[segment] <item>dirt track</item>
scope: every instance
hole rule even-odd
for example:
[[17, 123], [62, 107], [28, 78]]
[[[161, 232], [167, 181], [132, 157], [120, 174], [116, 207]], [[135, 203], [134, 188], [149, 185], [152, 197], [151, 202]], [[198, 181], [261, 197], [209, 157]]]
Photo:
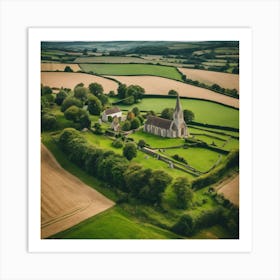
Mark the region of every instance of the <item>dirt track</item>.
[[76, 73], [54, 72], [41, 72], [41, 83], [44, 85], [52, 87], [57, 87], [59, 88], [63, 86], [63, 87], [72, 89], [79, 83], [84, 83], [86, 87], [91, 83], [95, 83], [93, 82], [99, 83], [103, 86], [105, 94], [106, 93], [107, 93], [111, 90], [117, 92], [117, 88], [118, 86], [117, 82], [101, 77], [93, 75], [81, 73]]
[[41, 238], [45, 238], [59, 232], [71, 227], [90, 217], [95, 215], [113, 206], [114, 202], [110, 200], [95, 190], [85, 184], [77, 178], [62, 168], [43, 144], [41, 146]]
[[202, 88], [194, 86], [166, 78], [159, 77], [153, 76], [107, 76], [113, 78], [125, 84], [129, 85], [134, 84], [139, 85], [145, 89], [146, 94], [167, 94], [170, 89], [176, 90], [180, 95], [180, 96], [184, 96], [192, 98], [197, 98], [214, 101], [237, 108], [239, 108], [239, 99], [237, 99], [221, 94]]
[[222, 185], [217, 186], [217, 193], [225, 195], [223, 196], [232, 202], [232, 203], [238, 206], [239, 206], [239, 175], [235, 176], [235, 177], [225, 181], [220, 184]]

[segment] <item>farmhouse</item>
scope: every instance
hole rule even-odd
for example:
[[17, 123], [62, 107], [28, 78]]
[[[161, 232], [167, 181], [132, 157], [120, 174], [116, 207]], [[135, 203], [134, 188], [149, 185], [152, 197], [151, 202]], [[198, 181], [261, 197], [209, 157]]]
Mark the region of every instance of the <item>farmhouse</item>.
[[176, 103], [175, 110], [173, 114], [173, 119], [169, 120], [154, 116], [149, 116], [144, 126], [144, 131], [153, 134], [158, 135], [164, 137], [176, 138], [177, 137], [188, 137], [189, 135], [188, 130], [186, 124], [184, 120], [182, 107], [180, 102], [179, 95], [177, 97]]
[[105, 111], [104, 110], [101, 117], [102, 119], [102, 121], [107, 122], [109, 117], [111, 116], [113, 120], [114, 117], [121, 118], [122, 116], [122, 111], [118, 108], [120, 107], [114, 107], [107, 109]]

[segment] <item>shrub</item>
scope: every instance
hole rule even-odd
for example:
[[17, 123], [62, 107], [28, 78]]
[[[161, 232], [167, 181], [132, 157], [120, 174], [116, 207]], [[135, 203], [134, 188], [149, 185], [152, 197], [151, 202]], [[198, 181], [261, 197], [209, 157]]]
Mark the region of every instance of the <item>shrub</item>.
[[117, 140], [113, 141], [112, 146], [116, 148], [122, 148], [123, 147], [123, 143], [121, 139], [115, 139]]
[[91, 94], [88, 97], [88, 110], [90, 114], [95, 115], [100, 115], [100, 114], [102, 110], [102, 105], [99, 99], [95, 96]]
[[131, 129], [136, 129], [140, 127], [141, 123], [138, 117], [134, 117], [136, 118], [132, 119], [131, 124]]
[[131, 129], [131, 124], [129, 120], [127, 120], [123, 123], [122, 128], [123, 129], [121, 130], [128, 131]]
[[133, 143], [129, 143], [125, 144], [125, 145], [123, 149], [123, 156], [125, 156], [128, 160], [132, 160], [132, 158], [136, 157], [137, 153], [137, 149], [135, 144]]
[[67, 97], [67, 92], [63, 90], [60, 90], [56, 95], [55, 102], [57, 105], [61, 105], [66, 97]]

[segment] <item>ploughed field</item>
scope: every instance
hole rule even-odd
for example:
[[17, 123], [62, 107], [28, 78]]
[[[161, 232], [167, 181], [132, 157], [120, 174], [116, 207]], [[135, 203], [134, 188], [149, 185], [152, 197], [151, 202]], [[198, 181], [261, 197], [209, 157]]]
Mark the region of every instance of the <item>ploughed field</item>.
[[92, 188], [91, 188], [61, 167], [52, 155], [42, 143], [41, 148], [41, 238], [45, 238], [71, 227], [90, 217], [99, 213], [113, 206], [114, 202], [104, 196]]
[[86, 87], [91, 83], [99, 83], [103, 86], [105, 94], [112, 90], [116, 92], [118, 86], [117, 82], [101, 77], [93, 75], [81, 73], [77, 73], [57, 72], [41, 72], [41, 83], [48, 86], [52, 87], [56, 87], [61, 88], [59, 87], [69, 88], [73, 89], [78, 83], [83, 83]]
[[65, 67], [68, 66], [75, 72], [81, 70], [81, 69], [78, 64], [64, 63], [41, 63], [41, 71], [64, 71]]
[[203, 70], [196, 69], [178, 68], [180, 72], [181, 72], [185, 75], [186, 75], [187, 79], [196, 80], [197, 80], [202, 83], [209, 85], [217, 84], [224, 88], [232, 89], [236, 89], [239, 93], [239, 76], [238, 74], [234, 74], [218, 72]]
[[220, 94], [210, 90], [198, 87], [181, 82], [165, 78], [154, 76], [109, 76], [109, 77], [117, 80], [127, 85], [139, 85], [145, 89], [146, 94], [160, 94], [158, 95], [167, 94], [170, 89], [176, 90], [179, 94], [181, 96], [192, 98], [196, 98], [213, 101], [230, 106], [235, 108], [239, 108], [239, 100], [235, 98]]
[[222, 194], [225, 198], [229, 200], [234, 204], [238, 206], [239, 206], [239, 175], [236, 176], [227, 180], [223, 182], [218, 186], [216, 187], [217, 191], [218, 194]]

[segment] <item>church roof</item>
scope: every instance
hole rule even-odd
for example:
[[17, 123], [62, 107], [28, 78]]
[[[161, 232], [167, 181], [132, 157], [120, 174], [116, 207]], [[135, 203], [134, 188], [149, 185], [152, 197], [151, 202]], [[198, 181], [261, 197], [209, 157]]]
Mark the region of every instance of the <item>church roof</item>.
[[114, 107], [110, 108], [104, 111], [106, 115], [109, 115], [120, 112], [120, 111], [119, 107]]
[[159, 117], [153, 116], [149, 116], [146, 122], [147, 125], [153, 125], [160, 128], [169, 129], [172, 122], [172, 120], [164, 119]]

